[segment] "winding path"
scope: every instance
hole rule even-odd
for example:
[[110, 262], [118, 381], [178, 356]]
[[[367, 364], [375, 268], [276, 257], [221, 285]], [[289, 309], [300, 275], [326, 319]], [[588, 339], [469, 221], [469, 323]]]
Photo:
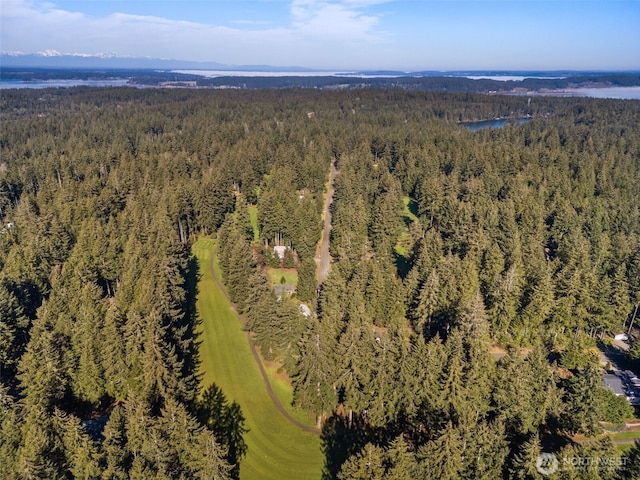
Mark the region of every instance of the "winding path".
[[317, 248], [315, 260], [317, 264], [316, 276], [318, 285], [322, 284], [326, 280], [328, 276], [331, 260], [329, 251], [331, 227], [331, 205], [333, 201], [334, 190], [334, 183], [337, 172], [335, 165], [335, 157], [331, 162], [329, 176], [329, 182], [323, 208], [323, 229], [321, 239]]
[[[251, 336], [250, 330], [246, 330], [247, 339], [253, 356], [261, 375], [270, 398], [277, 409], [288, 421], [297, 427], [309, 433], [317, 435], [321, 435], [321, 430], [301, 423], [287, 412], [274, 392], [269, 381], [268, 377]], [[209, 266], [213, 279], [222, 292], [239, 319], [244, 328], [246, 324], [246, 320], [243, 315], [237, 312], [235, 305], [231, 300], [226, 288], [216, 273], [214, 266], [214, 261], [217, 254], [217, 244], [211, 255]]]

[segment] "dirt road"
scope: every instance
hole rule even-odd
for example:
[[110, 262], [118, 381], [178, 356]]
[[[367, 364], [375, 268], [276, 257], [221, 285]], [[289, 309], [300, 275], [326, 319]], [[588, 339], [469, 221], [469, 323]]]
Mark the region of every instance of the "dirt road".
[[335, 165], [335, 158], [331, 161], [328, 188], [326, 194], [324, 203], [322, 216], [324, 225], [322, 235], [316, 251], [316, 255], [315, 260], [317, 265], [316, 276], [318, 285], [322, 284], [326, 279], [328, 275], [331, 261], [329, 250], [331, 226], [331, 205], [333, 200], [334, 190], [334, 182], [337, 172]]

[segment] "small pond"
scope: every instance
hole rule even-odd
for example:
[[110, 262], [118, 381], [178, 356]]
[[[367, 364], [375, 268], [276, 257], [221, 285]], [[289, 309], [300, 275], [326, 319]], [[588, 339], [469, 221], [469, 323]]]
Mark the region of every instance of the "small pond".
[[462, 122], [458, 124], [467, 128], [472, 131], [475, 131], [486, 128], [501, 128], [507, 124], [516, 124], [514, 123], [522, 124], [530, 120], [530, 117], [523, 117], [525, 118], [513, 119], [496, 119], [479, 121], [471, 122]]

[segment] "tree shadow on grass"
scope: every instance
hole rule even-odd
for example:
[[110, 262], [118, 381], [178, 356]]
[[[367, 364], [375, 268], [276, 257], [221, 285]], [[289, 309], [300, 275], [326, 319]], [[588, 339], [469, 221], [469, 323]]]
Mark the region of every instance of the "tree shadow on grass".
[[198, 283], [202, 277], [199, 260], [194, 255], [190, 255], [184, 275], [185, 300], [184, 307], [185, 314], [184, 319], [184, 339], [190, 341], [190, 347], [184, 358], [183, 373], [187, 378], [192, 377], [199, 384], [201, 379], [197, 377], [200, 365], [199, 351], [200, 343], [198, 339], [198, 330], [202, 322], [198, 315], [196, 305], [198, 293]]
[[393, 252], [395, 259], [396, 268], [399, 276], [401, 279], [405, 279], [408, 274], [411, 270], [413, 266], [413, 262], [409, 259], [404, 256], [397, 253], [398, 252]]
[[247, 447], [243, 436], [249, 431], [245, 426], [245, 420], [240, 407], [235, 401], [230, 404], [220, 388], [213, 382], [204, 392], [197, 406], [197, 416], [201, 423], [212, 431], [216, 440], [226, 451], [225, 460], [233, 467], [230, 473], [233, 479], [238, 479], [240, 471], [240, 460], [246, 455]]
[[356, 454], [368, 443], [379, 445], [384, 444], [390, 430], [385, 432], [384, 429], [371, 426], [361, 415], [353, 415], [350, 422], [349, 416], [334, 414], [323, 424], [321, 437], [322, 451], [325, 457], [325, 464], [322, 475], [323, 480], [335, 480], [344, 462], [351, 456]]
[[321, 435], [322, 449], [325, 459], [325, 465], [322, 476], [322, 480], [331, 480], [336, 479], [342, 465], [350, 456], [361, 450], [367, 442], [367, 435], [363, 430], [360, 425], [355, 425], [356, 419], [350, 428], [347, 418], [343, 416], [334, 414], [326, 420], [323, 426]]

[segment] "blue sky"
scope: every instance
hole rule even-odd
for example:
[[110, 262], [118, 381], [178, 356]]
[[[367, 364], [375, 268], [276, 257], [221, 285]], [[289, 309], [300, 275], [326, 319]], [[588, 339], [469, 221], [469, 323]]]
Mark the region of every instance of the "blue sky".
[[602, 70], [640, 69], [640, 0], [559, 1], [489, 0], [396, 0], [97, 0], [0, 0], [0, 49], [4, 52], [30, 53], [52, 51], [68, 54], [113, 53], [122, 56], [149, 57], [218, 62], [231, 65], [262, 64], [323, 69], [474, 70], [494, 69], [515, 70], [597, 69]]

